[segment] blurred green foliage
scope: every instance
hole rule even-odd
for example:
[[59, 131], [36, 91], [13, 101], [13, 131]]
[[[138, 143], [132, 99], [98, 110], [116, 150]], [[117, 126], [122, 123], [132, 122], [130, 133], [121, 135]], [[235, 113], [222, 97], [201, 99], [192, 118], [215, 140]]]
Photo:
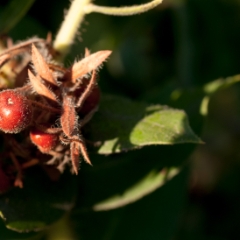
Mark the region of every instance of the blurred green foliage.
[[[66, 59], [66, 65], [83, 56], [84, 48], [88, 47], [92, 52], [104, 49], [114, 50], [112, 56], [100, 72], [99, 83], [103, 94], [114, 94], [150, 104], [159, 104], [185, 110], [192, 128], [206, 144], [198, 146], [187, 144], [168, 146], [149, 146], [136, 151], [107, 156], [97, 154], [92, 150], [93, 168], [83, 165], [78, 177], [77, 194], [74, 199], [75, 207], [72, 212], [44, 232], [22, 234], [9, 230], [0, 222], [0, 239], [35, 239], [58, 240], [60, 231], [64, 239], [109, 239], [176, 240], [204, 239], [209, 240], [234, 240], [240, 238], [240, 107], [240, 87], [238, 76], [233, 79], [234, 84], [226, 85], [227, 77], [240, 74], [240, 0], [164, 0], [163, 4], [155, 9], [144, 14], [130, 17], [115, 17], [93, 14], [87, 16], [70, 54]], [[52, 0], [44, 4], [41, 0], [36, 0], [28, 12], [22, 19], [9, 33], [14, 41], [26, 39], [33, 36], [45, 37], [49, 30], [55, 35], [63, 18], [63, 10], [69, 8], [69, 0]], [[185, 169], [160, 188], [136, 202], [121, 208], [104, 211], [93, 211], [92, 205], [114, 195], [122, 196], [126, 190], [140, 182], [148, 173], [180, 166]], [[142, 0], [96, 0], [95, 4], [110, 6], [120, 6], [144, 3]], [[210, 93], [206, 90], [206, 86], [220, 77], [224, 88], [215, 87]], [[204, 113], [200, 111], [207, 96], [209, 98]], [[1, 1], [1, 13], [8, 1]], [[29, 191], [29, 195], [36, 193]]]

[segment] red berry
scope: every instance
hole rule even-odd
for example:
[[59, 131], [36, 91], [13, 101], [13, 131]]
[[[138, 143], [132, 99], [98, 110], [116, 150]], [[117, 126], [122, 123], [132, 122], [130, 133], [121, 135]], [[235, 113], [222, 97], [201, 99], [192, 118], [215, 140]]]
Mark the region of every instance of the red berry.
[[[100, 100], [100, 90], [98, 86], [99, 85], [95, 85], [95, 86], [89, 95], [86, 99], [78, 112], [84, 116], [86, 115], [98, 105]], [[77, 89], [76, 94], [76, 95], [78, 99], [86, 88], [89, 81], [89, 79], [85, 79], [85, 78], [81, 80], [83, 81], [79, 89]]]
[[0, 92], [0, 130], [1, 130], [7, 133], [17, 133], [21, 131], [29, 125], [31, 121], [32, 117], [32, 108], [31, 104], [26, 97], [21, 94], [20, 92], [13, 90], [5, 90]]
[[36, 129], [32, 129], [30, 132], [30, 138], [33, 144], [35, 144], [41, 152], [46, 153], [47, 153], [51, 150], [57, 145], [58, 141], [58, 136], [59, 135], [55, 134], [46, 133], [40, 130]]

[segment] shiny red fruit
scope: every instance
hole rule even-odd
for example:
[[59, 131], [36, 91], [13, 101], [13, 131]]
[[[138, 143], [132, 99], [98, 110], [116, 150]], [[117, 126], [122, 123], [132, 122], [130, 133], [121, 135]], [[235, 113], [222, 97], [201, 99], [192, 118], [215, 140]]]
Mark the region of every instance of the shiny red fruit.
[[40, 130], [36, 129], [32, 129], [30, 132], [30, 138], [33, 144], [35, 144], [41, 152], [46, 153], [50, 152], [49, 151], [54, 149], [58, 142], [58, 136], [59, 135], [55, 134], [46, 133]]
[[5, 90], [0, 92], [0, 130], [1, 130], [7, 133], [17, 133], [21, 131], [27, 127], [30, 123], [32, 118], [32, 108], [31, 104], [28, 100], [27, 98], [17, 91], [13, 90]]

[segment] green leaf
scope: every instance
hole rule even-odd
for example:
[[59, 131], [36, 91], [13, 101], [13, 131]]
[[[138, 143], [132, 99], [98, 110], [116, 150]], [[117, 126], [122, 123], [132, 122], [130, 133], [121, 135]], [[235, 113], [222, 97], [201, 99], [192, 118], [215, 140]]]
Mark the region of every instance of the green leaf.
[[87, 209], [97, 211], [104, 211], [122, 207], [130, 204], [139, 200], [164, 186], [177, 175], [181, 170], [185, 161], [191, 153], [195, 146], [192, 144], [185, 144], [183, 145], [177, 144], [172, 146], [168, 145], [149, 146], [138, 150], [139, 151], [131, 151], [127, 153], [123, 153], [106, 156], [97, 154], [91, 155], [93, 167], [83, 165], [79, 180], [80, 189], [79, 198], [76, 204], [74, 211], [84, 211]]
[[[240, 75], [236, 75], [230, 77], [217, 79], [210, 82], [200, 87], [195, 87], [184, 89], [173, 89], [168, 86], [167, 95], [171, 97], [167, 102], [167, 104], [177, 108], [184, 109], [187, 113], [192, 127], [197, 134], [199, 134], [202, 132], [202, 128], [204, 121], [204, 117], [208, 115], [208, 106], [211, 99], [213, 95], [222, 90], [230, 87], [239, 82], [240, 82]], [[164, 94], [161, 92], [150, 92], [149, 96], [146, 97], [152, 101], [151, 96], [155, 95], [156, 101], [165, 101], [157, 96], [161, 96]]]
[[209, 95], [212, 94], [213, 94], [222, 89], [227, 88], [239, 82], [240, 82], [240, 75], [234, 75], [236, 76], [232, 76], [225, 78], [218, 79], [208, 83], [203, 86], [204, 93]]
[[[186, 200], [187, 193], [187, 187], [188, 171], [183, 171], [162, 187], [147, 196], [136, 202], [128, 205], [124, 207], [107, 211], [101, 211], [95, 212], [91, 211], [73, 212], [72, 221], [74, 222], [70, 225], [73, 226], [75, 231], [80, 238], [84, 240], [105, 239], [138, 239], [142, 240], [149, 239], [153, 240], [162, 239], [172, 239], [175, 234], [176, 229], [180, 221], [183, 207]], [[94, 227], [94, 231], [89, 231], [89, 226]]]
[[203, 92], [205, 93], [205, 97], [202, 100], [202, 102], [200, 108], [200, 113], [204, 116], [206, 116], [208, 113], [208, 106], [212, 95], [221, 90], [232, 86], [233, 85], [239, 82], [240, 82], [240, 75], [236, 75], [230, 77], [218, 79], [204, 85], [203, 88]]
[[0, 17], [0, 34], [5, 34], [7, 33], [19, 22], [29, 9], [31, 7], [35, 0], [22, 0], [21, 3], [17, 0], [11, 0], [8, 4], [2, 11]]
[[39, 231], [60, 218], [65, 212], [70, 210], [73, 206], [76, 192], [76, 176], [73, 176], [69, 173], [64, 173], [61, 177], [59, 181], [55, 182], [51, 181], [45, 173], [37, 167], [29, 169], [25, 176], [23, 189], [15, 188], [0, 197], [0, 216], [4, 221], [7, 228], [19, 232]]
[[108, 210], [118, 208], [126, 205], [136, 201], [149, 194], [153, 192], [157, 189], [162, 186], [168, 181], [178, 174], [180, 170], [179, 168], [165, 168], [161, 170], [161, 172], [154, 170], [148, 174], [142, 179], [134, 185], [130, 187], [123, 192], [123, 193], [112, 196], [109, 198], [104, 200], [104, 201], [97, 203], [93, 206], [93, 210], [98, 211]]
[[9, 240], [17, 239], [20, 240], [20, 239], [27, 240], [25, 239], [29, 240], [33, 238], [31, 237], [34, 237], [40, 233], [33, 232], [23, 233], [21, 233], [7, 229], [2, 220], [1, 218], [0, 220], [0, 239]]
[[144, 103], [133, 102], [124, 98], [113, 96], [106, 96], [102, 98], [99, 110], [87, 126], [86, 133], [89, 139], [89, 140], [102, 143], [98, 151], [101, 154], [107, 154], [125, 151], [149, 145], [169, 145], [183, 143], [201, 143], [201, 140], [194, 134], [189, 125], [187, 117], [184, 111], [173, 109], [166, 106], [157, 105], [153, 106], [148, 106]]

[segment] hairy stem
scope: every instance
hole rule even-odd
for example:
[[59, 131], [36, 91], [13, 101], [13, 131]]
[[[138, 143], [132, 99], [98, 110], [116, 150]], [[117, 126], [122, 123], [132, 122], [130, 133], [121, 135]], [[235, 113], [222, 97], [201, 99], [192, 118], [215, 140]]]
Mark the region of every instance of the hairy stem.
[[84, 8], [87, 5], [92, 1], [90, 0], [73, 0], [71, 4], [70, 8], [67, 13], [54, 42], [53, 45], [54, 49], [60, 54], [60, 58], [59, 60], [63, 59], [69, 51], [72, 44], [79, 28], [84, 18], [85, 13]]
[[69, 51], [72, 44], [79, 28], [83, 20], [85, 15], [92, 12], [96, 12], [104, 14], [120, 16], [139, 14], [147, 11], [153, 8], [162, 3], [163, 0], [154, 0], [148, 3], [129, 7], [112, 7], [98, 6], [90, 3], [93, 0], [73, 0], [66, 16], [61, 26], [59, 31], [53, 44], [54, 49], [59, 53], [58, 60], [62, 61]]
[[108, 15], [123, 16], [139, 14], [147, 11], [153, 8], [162, 3], [163, 0], [154, 0], [150, 2], [145, 4], [137, 5], [129, 7], [113, 7], [99, 6], [92, 4], [88, 4], [84, 9], [86, 13], [96, 12]]

